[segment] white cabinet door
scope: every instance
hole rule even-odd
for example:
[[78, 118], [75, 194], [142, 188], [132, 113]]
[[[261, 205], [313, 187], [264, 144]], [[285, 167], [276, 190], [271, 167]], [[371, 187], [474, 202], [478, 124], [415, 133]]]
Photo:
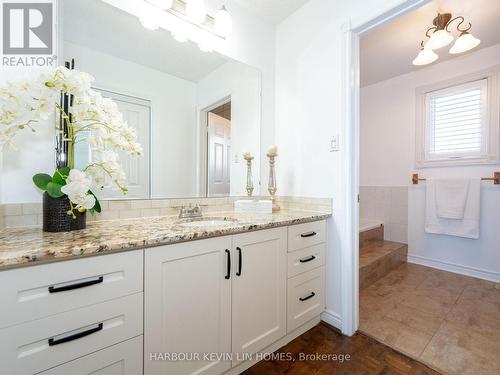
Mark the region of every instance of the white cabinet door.
[[[256, 353], [286, 335], [286, 307], [287, 253], [286, 241], [287, 235], [286, 227], [269, 230], [252, 232], [233, 236], [233, 255], [232, 306], [232, 347], [233, 353]], [[233, 365], [238, 364], [244, 355], [238, 354], [233, 357]], [[239, 266], [241, 254], [241, 269]]]
[[88, 355], [41, 373], [39, 375], [137, 375], [142, 375], [143, 371], [142, 361], [143, 345], [142, 335], [137, 337]]
[[[228, 261], [231, 245], [231, 236], [164, 246], [150, 249], [145, 252], [145, 328], [144, 368], [147, 375], [184, 374], [220, 374], [230, 368], [230, 361], [203, 358], [203, 353], [228, 353], [231, 349], [231, 280], [228, 271]], [[191, 358], [192, 360], [176, 360], [167, 357], [171, 353], [179, 353], [189, 355], [200, 352], [200, 358]]]

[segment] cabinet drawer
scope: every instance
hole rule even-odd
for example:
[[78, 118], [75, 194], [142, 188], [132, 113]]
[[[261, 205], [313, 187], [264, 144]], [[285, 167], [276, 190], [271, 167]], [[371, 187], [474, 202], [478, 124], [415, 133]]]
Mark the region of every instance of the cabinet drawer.
[[324, 257], [325, 253], [325, 243], [316, 245], [303, 249], [289, 253], [288, 254], [288, 278], [295, 276], [302, 273], [316, 268], [322, 265], [324, 265], [325, 261]]
[[0, 362], [3, 368], [7, 368], [10, 375], [33, 374], [56, 366], [142, 334], [143, 322], [142, 318], [143, 292], [70, 311], [0, 330]]
[[288, 251], [290, 252], [321, 243], [326, 242], [326, 225], [325, 221], [320, 221], [314, 222], [290, 226], [288, 228]]
[[289, 333], [295, 329], [323, 312], [325, 303], [324, 288], [324, 267], [320, 267], [294, 277], [288, 280], [288, 308], [287, 331]]
[[39, 375], [97, 375], [143, 375], [142, 368], [143, 336], [139, 336], [134, 338], [91, 354], [72, 361], [65, 364], [40, 373]]
[[0, 272], [0, 299], [3, 305], [0, 311], [0, 328], [2, 328], [52, 315], [142, 291], [143, 250], [134, 251], [105, 255], [23, 268]]

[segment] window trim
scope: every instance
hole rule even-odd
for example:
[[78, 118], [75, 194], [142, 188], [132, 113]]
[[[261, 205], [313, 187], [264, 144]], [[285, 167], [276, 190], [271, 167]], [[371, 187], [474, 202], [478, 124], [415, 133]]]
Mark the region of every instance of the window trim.
[[[467, 75], [430, 85], [419, 87], [416, 90], [416, 148], [415, 167], [418, 168], [448, 166], [469, 165], [476, 165], [499, 164], [499, 94], [500, 70], [497, 66], [496, 68]], [[430, 147], [430, 133], [428, 127], [430, 114], [426, 112], [428, 95], [434, 92], [442, 92], [447, 90], [451, 90], [457, 87], [471, 85], [481, 80], [485, 80], [487, 87], [487, 100], [481, 103], [486, 107], [486, 118], [482, 124], [482, 131], [485, 135], [482, 140], [481, 151], [480, 155], [475, 153], [469, 157], [465, 156], [458, 157], [455, 155], [449, 154], [441, 158], [430, 157], [429, 153]]]

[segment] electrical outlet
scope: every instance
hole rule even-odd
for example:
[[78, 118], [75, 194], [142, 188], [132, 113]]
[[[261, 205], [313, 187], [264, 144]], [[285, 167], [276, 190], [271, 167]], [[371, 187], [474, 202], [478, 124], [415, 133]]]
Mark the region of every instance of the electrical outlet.
[[337, 135], [335, 135], [330, 138], [330, 152], [334, 152], [339, 151], [340, 147], [339, 146], [339, 136]]

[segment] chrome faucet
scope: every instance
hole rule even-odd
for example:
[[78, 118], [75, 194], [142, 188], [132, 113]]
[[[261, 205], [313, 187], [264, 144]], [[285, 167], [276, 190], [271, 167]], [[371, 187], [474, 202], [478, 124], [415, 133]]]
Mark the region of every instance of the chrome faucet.
[[179, 218], [183, 219], [186, 218], [193, 218], [202, 217], [202, 210], [199, 204], [196, 204], [193, 208], [191, 204], [190, 203], [188, 207], [187, 207], [183, 205], [180, 209]]

